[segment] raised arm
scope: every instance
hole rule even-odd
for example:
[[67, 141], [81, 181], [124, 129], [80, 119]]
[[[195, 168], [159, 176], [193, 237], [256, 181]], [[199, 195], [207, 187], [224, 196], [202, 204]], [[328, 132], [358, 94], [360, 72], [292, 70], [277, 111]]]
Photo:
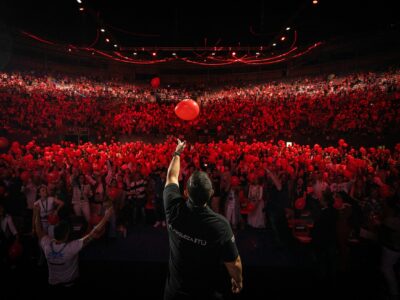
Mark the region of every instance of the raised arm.
[[107, 163], [107, 174], [105, 179], [106, 185], [110, 185], [113, 175], [112, 168], [110, 160], [107, 160], [106, 165]]
[[61, 200], [57, 198], [56, 197], [54, 201], [57, 206], [56, 210], [55, 211], [56, 214], [58, 214], [60, 210], [64, 205], [64, 202]]
[[281, 182], [273, 172], [272, 172], [268, 169], [266, 169], [267, 174], [269, 175], [274, 184], [278, 191], [281, 191], [282, 190], [282, 186]]
[[179, 181], [180, 163], [180, 155], [184, 149], [186, 145], [186, 143], [184, 140], [183, 142], [178, 139], [178, 144], [175, 151], [172, 159], [168, 169], [166, 181], [166, 186], [172, 183], [179, 185]]
[[105, 215], [101, 221], [93, 228], [91, 232], [82, 238], [83, 243], [83, 247], [84, 247], [90, 243], [96, 236], [96, 235], [100, 233], [113, 213], [113, 208], [111, 203], [111, 206], [106, 210]]

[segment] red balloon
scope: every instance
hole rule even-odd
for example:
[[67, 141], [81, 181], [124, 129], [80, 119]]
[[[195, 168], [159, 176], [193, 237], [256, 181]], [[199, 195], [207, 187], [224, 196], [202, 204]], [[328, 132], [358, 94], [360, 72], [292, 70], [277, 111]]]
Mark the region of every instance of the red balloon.
[[352, 179], [353, 175], [352, 172], [346, 169], [346, 170], [343, 171], [344, 178], [345, 177], [349, 179]]
[[289, 165], [287, 168], [287, 172], [291, 175], [293, 175], [295, 171], [293, 167]]
[[32, 154], [28, 154], [24, 156], [24, 161], [27, 162], [34, 160], [33, 159], [33, 155]]
[[250, 212], [254, 211], [256, 207], [255, 207], [254, 203], [250, 202], [249, 201], [246, 207], [246, 209], [249, 213]]
[[3, 149], [8, 147], [9, 146], [9, 142], [7, 138], [3, 137], [0, 137], [0, 149]]
[[58, 224], [59, 220], [59, 219], [58, 215], [54, 214], [50, 214], [49, 216], [48, 214], [48, 222], [50, 225], [54, 225]]
[[90, 219], [90, 224], [94, 226], [95, 225], [99, 224], [103, 218], [101, 215], [93, 214]]
[[160, 84], [160, 79], [159, 77], [155, 77], [153, 78], [152, 78], [151, 82], [151, 86], [154, 88], [158, 88]]
[[115, 187], [111, 187], [108, 192], [108, 195], [112, 201], [115, 201], [119, 195], [120, 194], [120, 190], [119, 189]]
[[249, 173], [247, 176], [248, 181], [251, 182], [252, 182], [257, 179], [257, 176], [253, 173]]
[[333, 207], [336, 209], [341, 209], [343, 208], [343, 204], [344, 204], [342, 199], [340, 198], [335, 198], [334, 200]]
[[303, 198], [298, 198], [295, 202], [295, 208], [299, 210], [303, 210], [305, 208], [306, 202], [304, 198], [302, 197]]
[[17, 241], [15, 241], [10, 247], [8, 252], [10, 259], [15, 260], [22, 255], [23, 249], [21, 243]]
[[382, 198], [388, 198], [394, 194], [392, 192], [389, 185], [384, 184], [384, 185], [381, 186], [379, 192], [380, 190], [380, 194]]
[[20, 145], [19, 142], [15, 141], [14, 141], [11, 146], [13, 149], [19, 149]]
[[150, 199], [152, 198], [148, 198], [147, 203], [146, 201], [145, 209], [149, 210], [153, 210], [154, 209], [154, 205], [152, 200]]
[[240, 179], [236, 176], [232, 176], [231, 179], [231, 186], [239, 186], [240, 184]]
[[179, 102], [175, 108], [175, 112], [178, 117], [184, 120], [191, 121], [189, 120], [194, 120], [199, 114], [200, 109], [198, 105], [194, 100], [188, 99], [183, 99], [180, 103]]
[[28, 181], [31, 176], [31, 174], [27, 171], [23, 171], [20, 175], [21, 180], [24, 182]]

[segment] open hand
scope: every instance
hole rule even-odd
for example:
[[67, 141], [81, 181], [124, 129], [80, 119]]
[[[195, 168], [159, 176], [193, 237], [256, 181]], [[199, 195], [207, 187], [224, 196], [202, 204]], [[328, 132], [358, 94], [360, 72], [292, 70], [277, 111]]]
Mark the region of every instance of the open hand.
[[181, 139], [177, 139], [178, 143], [178, 144], [175, 151], [176, 152], [180, 154], [184, 149], [186, 145], [186, 142], [184, 141], [179, 140]]
[[232, 284], [232, 292], [235, 294], [239, 293], [242, 289], [243, 288], [243, 284], [242, 282], [238, 282], [236, 281], [232, 278], [231, 280]]

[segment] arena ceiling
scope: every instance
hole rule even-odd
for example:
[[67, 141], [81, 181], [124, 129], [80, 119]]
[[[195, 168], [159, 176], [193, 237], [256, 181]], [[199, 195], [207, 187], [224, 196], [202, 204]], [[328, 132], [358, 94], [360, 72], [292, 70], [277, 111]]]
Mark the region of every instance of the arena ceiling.
[[235, 63], [235, 59], [246, 57], [248, 65], [260, 59], [270, 63], [270, 57], [279, 56], [298, 46], [296, 51], [290, 52], [294, 56], [299, 55], [317, 43], [326, 41], [338, 37], [350, 37], [354, 35], [377, 31], [391, 30], [400, 26], [396, 14], [395, 1], [335, 1], [329, 0], [265, 1], [161, 1], [83, 0], [39, 1], [3, 0], [0, 6], [1, 19], [15, 34], [22, 33], [38, 42], [47, 42], [51, 45], [61, 45], [66, 52], [84, 51], [107, 58], [132, 63], [138, 63], [155, 61], [166, 62], [178, 57], [183, 61], [188, 59], [200, 64], [221, 65]]
[[49, 39], [61, 42], [82, 45], [90, 44], [96, 38], [96, 32], [101, 26], [107, 30], [98, 42], [99, 47], [113, 46], [104, 43], [104, 38], [108, 32], [111, 39], [121, 47], [138, 46], [210, 46], [218, 45], [231, 46], [255, 46], [277, 42], [287, 27], [298, 30], [299, 43], [310, 43], [331, 38], [332, 36], [350, 34], [398, 25], [398, 19], [395, 1], [343, 1], [321, 0], [315, 5], [312, 0], [282, 1], [160, 1], [83, 0], [79, 1], [74, 0], [50, 1], [34, 1], [4, 0], [3, 3], [2, 16], [9, 25]]

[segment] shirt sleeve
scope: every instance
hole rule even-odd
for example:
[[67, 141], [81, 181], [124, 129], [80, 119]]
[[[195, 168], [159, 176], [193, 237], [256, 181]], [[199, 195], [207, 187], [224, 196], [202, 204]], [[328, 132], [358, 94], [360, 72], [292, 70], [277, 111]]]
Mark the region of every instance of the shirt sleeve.
[[233, 233], [229, 225], [227, 223], [227, 229], [223, 239], [222, 248], [222, 260], [225, 262], [232, 262], [236, 260], [239, 254], [236, 244], [235, 238]]
[[72, 241], [69, 245], [69, 252], [73, 255], [77, 254], [78, 253], [82, 250], [83, 246], [83, 239], [79, 239]]
[[170, 184], [169, 184], [164, 188], [163, 197], [164, 204], [167, 221], [171, 216], [171, 215], [178, 204], [183, 202], [183, 198], [180, 192], [178, 184], [172, 183]]

